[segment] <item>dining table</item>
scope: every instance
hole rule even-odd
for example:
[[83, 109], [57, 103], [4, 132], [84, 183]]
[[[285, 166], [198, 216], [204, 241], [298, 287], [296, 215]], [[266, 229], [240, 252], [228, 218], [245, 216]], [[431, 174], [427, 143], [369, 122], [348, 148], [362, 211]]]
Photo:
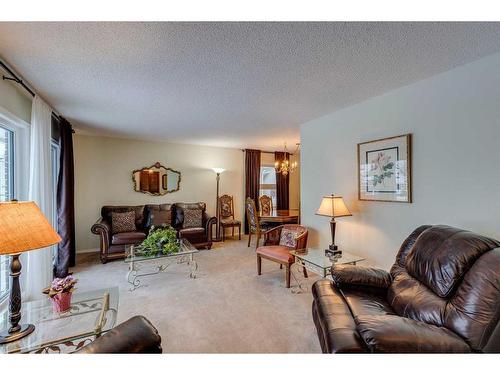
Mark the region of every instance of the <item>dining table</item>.
[[265, 212], [259, 211], [259, 221], [262, 223], [273, 223], [278, 224], [293, 223], [298, 223], [299, 219], [300, 211], [297, 209], [289, 209], [285, 210], [273, 210], [269, 212]]

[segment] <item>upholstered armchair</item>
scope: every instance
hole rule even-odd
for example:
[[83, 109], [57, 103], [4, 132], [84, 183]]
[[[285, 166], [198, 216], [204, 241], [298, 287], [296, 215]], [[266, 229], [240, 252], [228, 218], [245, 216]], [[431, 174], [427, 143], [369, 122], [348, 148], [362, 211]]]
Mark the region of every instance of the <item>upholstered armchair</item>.
[[[289, 224], [276, 227], [264, 233], [264, 244], [256, 249], [257, 261], [257, 273], [261, 276], [262, 264], [262, 259], [264, 259], [280, 264], [280, 270], [285, 265], [285, 276], [286, 288], [290, 288], [290, 267], [295, 261], [295, 257], [289, 252], [296, 250], [307, 248], [308, 231], [306, 227], [295, 224]], [[306, 269], [303, 268], [304, 277], [308, 277]]]

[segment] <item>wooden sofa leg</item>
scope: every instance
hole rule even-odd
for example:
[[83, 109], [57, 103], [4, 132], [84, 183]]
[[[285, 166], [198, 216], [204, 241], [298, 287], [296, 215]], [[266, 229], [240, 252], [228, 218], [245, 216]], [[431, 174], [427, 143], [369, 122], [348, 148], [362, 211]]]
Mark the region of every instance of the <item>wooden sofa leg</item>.
[[262, 260], [260, 256], [258, 254], [257, 256], [257, 269], [258, 275], [261, 275], [261, 268]]
[[290, 288], [290, 266], [288, 265], [286, 265], [286, 288]]

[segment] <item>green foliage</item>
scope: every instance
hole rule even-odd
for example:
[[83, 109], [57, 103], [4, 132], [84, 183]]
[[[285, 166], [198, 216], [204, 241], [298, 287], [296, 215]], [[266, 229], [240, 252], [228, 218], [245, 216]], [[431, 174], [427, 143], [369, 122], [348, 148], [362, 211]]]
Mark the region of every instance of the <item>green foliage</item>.
[[152, 226], [146, 239], [138, 247], [141, 252], [141, 254], [147, 257], [155, 256], [161, 252], [165, 255], [176, 253], [180, 251], [180, 246], [177, 240], [177, 234], [175, 229], [170, 226], [158, 228]]

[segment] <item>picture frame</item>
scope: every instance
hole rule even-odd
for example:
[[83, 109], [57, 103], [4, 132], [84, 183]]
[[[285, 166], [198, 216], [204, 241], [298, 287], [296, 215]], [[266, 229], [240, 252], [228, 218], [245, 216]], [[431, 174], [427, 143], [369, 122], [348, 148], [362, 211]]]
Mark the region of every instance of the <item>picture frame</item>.
[[358, 169], [358, 199], [362, 201], [374, 201], [412, 203], [412, 173], [411, 152], [412, 134], [404, 134], [396, 136], [358, 143], [357, 147]]

